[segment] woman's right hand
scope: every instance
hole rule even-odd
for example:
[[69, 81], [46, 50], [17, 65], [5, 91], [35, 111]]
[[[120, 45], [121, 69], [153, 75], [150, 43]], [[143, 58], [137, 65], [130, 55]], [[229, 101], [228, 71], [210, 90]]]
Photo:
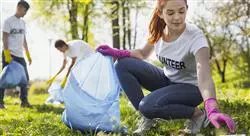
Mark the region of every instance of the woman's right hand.
[[96, 50], [104, 55], [112, 56], [112, 57], [120, 59], [121, 58], [130, 57], [130, 53], [131, 55], [130, 51], [126, 50], [121, 50], [112, 48], [107, 45], [103, 45], [99, 46]]
[[210, 98], [205, 101], [205, 110], [206, 108], [208, 118], [213, 125], [217, 128], [221, 128], [219, 127], [223, 124], [226, 124], [228, 128], [231, 133], [235, 133], [235, 124], [234, 120], [228, 115], [220, 112], [219, 113], [218, 106], [217, 102], [215, 98]]

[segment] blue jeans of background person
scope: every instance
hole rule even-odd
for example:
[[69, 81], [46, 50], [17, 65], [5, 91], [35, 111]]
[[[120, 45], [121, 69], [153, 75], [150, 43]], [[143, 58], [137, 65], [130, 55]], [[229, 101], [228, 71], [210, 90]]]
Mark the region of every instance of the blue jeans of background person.
[[[27, 68], [26, 63], [24, 58], [20, 57], [18, 57], [11, 55], [12, 57], [12, 62], [13, 60], [21, 64], [24, 68], [27, 79], [29, 82], [29, 77]], [[27, 85], [25, 86], [20, 86], [21, 90], [20, 91], [20, 96], [21, 102], [28, 102], [27, 95], [27, 89], [28, 91]], [[4, 97], [4, 93], [5, 89], [4, 88], [0, 88], [0, 104], [4, 104], [4, 100], [3, 102]], [[5, 58], [2, 52], [2, 68], [3, 68], [9, 64], [7, 62], [6, 64]]]
[[[192, 117], [194, 110], [202, 101], [202, 97], [199, 90], [197, 86], [189, 84], [183, 83], [174, 83], [169, 80], [164, 74], [163, 70], [153, 65], [141, 60], [134, 58], [126, 58], [118, 60], [115, 67], [117, 73], [120, 84], [129, 99], [135, 108], [135, 109], [140, 111], [145, 117], [152, 119], [152, 118], [175, 119], [181, 119], [188, 118]], [[144, 95], [141, 87], [143, 87], [151, 92], [149, 95], [145, 96]]]

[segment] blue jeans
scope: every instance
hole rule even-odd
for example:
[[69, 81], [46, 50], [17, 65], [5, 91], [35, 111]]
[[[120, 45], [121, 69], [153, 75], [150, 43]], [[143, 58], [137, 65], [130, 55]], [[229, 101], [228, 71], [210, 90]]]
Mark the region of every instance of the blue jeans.
[[[135, 108], [135, 109], [140, 111], [144, 116], [150, 119], [154, 118], [173, 119], [178, 119], [191, 118], [193, 114], [194, 110], [203, 100], [199, 90], [197, 86], [189, 84], [183, 83], [174, 83], [169, 80], [164, 74], [163, 70], [153, 65], [141, 60], [134, 58], [126, 58], [118, 60], [115, 67], [117, 73], [120, 84], [129, 99]], [[149, 95], [145, 96], [144, 95], [141, 87], [145, 88], [151, 92]]]
[[[26, 63], [24, 58], [18, 57], [11, 55], [12, 56], [12, 60], [14, 60], [19, 63], [24, 67], [26, 76], [29, 82], [29, 77], [27, 68]], [[28, 102], [27, 95], [28, 95], [27, 91], [28, 93], [27, 89], [28, 90], [27, 86], [20, 86], [21, 90], [20, 95], [21, 102]], [[4, 100], [3, 102], [4, 97], [4, 93], [5, 89], [4, 88], [0, 88], [0, 104], [4, 104]], [[2, 52], [2, 68], [3, 68], [9, 64], [7, 62], [6, 64], [5, 58]]]

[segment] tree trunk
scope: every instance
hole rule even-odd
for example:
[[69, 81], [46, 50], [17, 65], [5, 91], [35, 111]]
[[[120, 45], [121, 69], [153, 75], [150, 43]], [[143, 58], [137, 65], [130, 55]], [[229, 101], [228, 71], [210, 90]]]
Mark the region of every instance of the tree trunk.
[[226, 82], [225, 77], [225, 72], [221, 72], [221, 76], [220, 74], [221, 78], [221, 82], [224, 83]]
[[79, 38], [78, 34], [78, 30], [77, 17], [77, 4], [74, 0], [70, 0], [72, 1], [70, 3], [69, 0], [68, 1], [67, 5], [70, 17], [69, 19], [70, 23], [70, 29], [72, 37], [72, 39], [77, 39]]
[[[246, 58], [248, 69], [247, 68], [248, 78], [249, 82], [250, 80], [250, 48], [249, 37], [246, 38], [247, 46], [247, 60]], [[250, 7], [248, 7], [248, 14], [250, 11]], [[250, 4], [247, 5], [250, 6]]]
[[221, 67], [219, 63], [219, 60], [215, 59], [216, 67], [217, 67], [217, 71], [220, 76], [222, 84], [223, 83], [227, 82], [226, 81], [225, 75], [226, 71], [227, 59], [223, 59], [223, 67], [222, 65], [223, 69], [221, 69]]
[[126, 27], [126, 15], [127, 17], [126, 12], [125, 1], [122, 1], [121, 7], [122, 9], [122, 22], [123, 34], [122, 43], [123, 49], [126, 49], [126, 38], [127, 34], [126, 29], [127, 25]]
[[89, 17], [88, 19], [89, 13], [89, 5], [87, 5], [89, 4], [85, 5], [85, 8], [83, 13], [84, 17], [83, 20], [82, 35], [82, 40], [86, 41], [87, 43], [88, 41], [88, 32], [89, 26], [88, 25], [88, 21]]
[[135, 19], [134, 33], [134, 39], [133, 44], [133, 48], [134, 50], [136, 46], [137, 34], [137, 25], [138, 15], [139, 11], [137, 6], [136, 8]]
[[119, 1], [117, 1], [113, 0], [111, 3], [114, 8], [112, 10], [112, 16], [113, 14], [112, 21], [112, 25], [113, 41], [113, 47], [119, 49], [120, 49], [120, 41], [119, 26]]
[[130, 51], [132, 49], [131, 45], [132, 47], [131, 42], [131, 26], [130, 13], [130, 9], [128, 7], [128, 2], [127, 5], [126, 9], [127, 13], [126, 12], [127, 16], [127, 32], [128, 44]]
[[247, 66], [247, 71], [248, 75], [247, 73], [248, 79], [250, 82], [250, 49], [249, 45], [250, 47], [249, 42], [246, 43], [248, 43], [247, 46], [248, 44], [247, 50], [247, 54], [245, 58], [246, 58]]
[[221, 82], [224, 83], [226, 82], [226, 80], [225, 76], [227, 63], [227, 59], [223, 59], [223, 70], [220, 72], [222, 72], [221, 75]]

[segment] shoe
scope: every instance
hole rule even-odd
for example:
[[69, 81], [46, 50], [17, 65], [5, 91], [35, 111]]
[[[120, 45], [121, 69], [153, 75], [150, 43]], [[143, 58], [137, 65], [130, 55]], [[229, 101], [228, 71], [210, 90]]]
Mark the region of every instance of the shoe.
[[0, 104], [0, 109], [5, 109], [5, 108], [4, 104]]
[[155, 126], [157, 122], [156, 119], [149, 119], [143, 116], [142, 115], [142, 119], [139, 121], [138, 125], [139, 123], [139, 127], [133, 132], [133, 135], [144, 136], [145, 132], [151, 128], [151, 127]]
[[22, 108], [28, 107], [26, 108], [31, 108], [33, 106], [28, 102], [22, 102], [21, 105]]
[[194, 119], [190, 119], [185, 123], [186, 125], [185, 124], [186, 128], [182, 131], [184, 131], [184, 133], [191, 134], [195, 134], [199, 133], [201, 128], [206, 128], [210, 122], [209, 123], [209, 119], [208, 119], [205, 111], [201, 111], [203, 112], [203, 115], [199, 117]]

